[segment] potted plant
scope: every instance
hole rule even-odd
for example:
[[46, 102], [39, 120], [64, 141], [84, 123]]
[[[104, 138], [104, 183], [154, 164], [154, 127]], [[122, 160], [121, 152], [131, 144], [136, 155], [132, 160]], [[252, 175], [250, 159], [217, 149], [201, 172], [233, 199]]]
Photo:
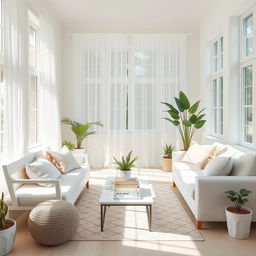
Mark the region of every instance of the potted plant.
[[8, 207], [4, 200], [4, 193], [2, 193], [2, 196], [0, 200], [0, 255], [5, 255], [9, 253], [13, 248], [14, 243], [15, 239], [16, 231], [16, 223], [14, 220], [10, 219], [6, 219], [6, 216], [8, 211]]
[[131, 154], [132, 156], [132, 151], [130, 151], [128, 155], [125, 158], [123, 155], [120, 161], [113, 157], [114, 161], [115, 167], [120, 170], [120, 175], [123, 180], [127, 180], [130, 179], [131, 175], [131, 167], [132, 169], [135, 165], [134, 164], [138, 157], [136, 157], [132, 159]]
[[229, 206], [225, 208], [226, 214], [227, 224], [229, 235], [234, 238], [241, 239], [245, 239], [249, 236], [251, 223], [252, 215], [252, 210], [248, 208], [244, 207], [244, 206], [248, 201], [249, 200], [244, 197], [250, 196], [248, 195], [252, 192], [248, 190], [243, 188], [238, 193], [232, 190], [224, 192], [229, 195], [227, 196], [234, 204], [234, 206]]
[[179, 98], [175, 97], [175, 103], [176, 101], [177, 108], [176, 108], [172, 105], [170, 103], [162, 102], [161, 103], [168, 107], [167, 113], [171, 116], [162, 118], [170, 122], [175, 126], [176, 126], [181, 136], [181, 137], [183, 144], [183, 150], [187, 151], [190, 146], [191, 141], [194, 134], [198, 129], [202, 128], [206, 121], [207, 120], [203, 120], [204, 116], [203, 112], [205, 109], [198, 111], [198, 106], [199, 108], [200, 100], [195, 103], [191, 105], [190, 102], [184, 92], [180, 91], [179, 96]]
[[82, 124], [76, 121], [74, 121], [68, 118], [65, 118], [61, 120], [62, 123], [71, 126], [71, 130], [74, 134], [76, 138], [76, 146], [74, 150], [76, 154], [83, 154], [84, 152], [84, 148], [82, 148], [82, 144], [85, 138], [96, 133], [95, 131], [90, 130], [90, 128], [94, 125], [96, 125], [103, 126], [101, 122], [100, 121]]
[[69, 150], [70, 151], [74, 151], [75, 147], [75, 146], [71, 141], [65, 140], [63, 141], [62, 142], [62, 147], [66, 146]]
[[162, 169], [165, 171], [172, 171], [172, 154], [174, 150], [175, 146], [174, 147], [171, 143], [171, 145], [167, 145], [167, 143], [163, 148], [163, 154], [164, 152], [163, 156]]

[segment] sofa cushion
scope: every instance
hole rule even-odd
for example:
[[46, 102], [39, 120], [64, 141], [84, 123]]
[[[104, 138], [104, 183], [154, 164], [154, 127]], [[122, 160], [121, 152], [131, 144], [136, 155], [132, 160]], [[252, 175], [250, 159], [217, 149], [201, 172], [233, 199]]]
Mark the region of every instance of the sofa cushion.
[[[53, 199], [55, 196], [55, 187], [43, 187], [35, 184], [25, 184], [16, 190], [16, 193], [20, 206], [33, 206], [39, 203], [44, 201]], [[62, 199], [69, 201], [77, 187], [84, 183], [89, 177], [89, 169], [79, 168], [80, 169], [75, 169], [60, 177], [61, 191], [62, 195]]]
[[184, 156], [182, 160], [184, 162], [185, 162], [196, 165], [199, 167], [201, 167], [204, 162], [214, 149], [216, 147], [213, 145], [199, 145], [198, 143], [194, 142], [193, 141], [190, 147]]
[[195, 177], [202, 175], [202, 169], [199, 167], [192, 164], [187, 163], [183, 162], [175, 162], [173, 165], [173, 170], [175, 173], [176, 178], [180, 180], [179, 181], [191, 196], [194, 200], [195, 198]]
[[[31, 163], [26, 165], [26, 172], [27, 176], [31, 179], [59, 179], [61, 175], [61, 174], [55, 166], [50, 162], [46, 159], [42, 158], [38, 158], [38, 159]], [[42, 183], [38, 183], [38, 185], [43, 186], [50, 187], [54, 185], [52, 184]]]
[[232, 157], [233, 163], [233, 167], [231, 172], [230, 175], [235, 176], [256, 176], [256, 155], [251, 154], [240, 151], [230, 146], [229, 145], [227, 151], [220, 155], [218, 156]]
[[203, 171], [203, 175], [206, 176], [225, 176], [229, 175], [232, 169], [233, 162], [231, 157], [216, 156], [208, 165], [207, 165]]

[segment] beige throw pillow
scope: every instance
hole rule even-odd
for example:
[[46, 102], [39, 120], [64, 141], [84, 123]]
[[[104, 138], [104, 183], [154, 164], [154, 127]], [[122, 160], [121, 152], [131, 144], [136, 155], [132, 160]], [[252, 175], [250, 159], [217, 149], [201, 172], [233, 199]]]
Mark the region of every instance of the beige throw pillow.
[[80, 168], [81, 167], [77, 161], [74, 157], [72, 153], [67, 148], [63, 148], [61, 152], [50, 151], [48, 152], [57, 162], [61, 169], [63, 173], [66, 173], [74, 169]]
[[[26, 172], [27, 176], [31, 179], [59, 179], [61, 175], [60, 173], [54, 165], [46, 159], [42, 158], [40, 158], [31, 163], [26, 165]], [[49, 187], [54, 185], [52, 184], [42, 183], [38, 183], [39, 184], [37, 185]]]
[[220, 152], [216, 149], [218, 148], [214, 148], [214, 149], [210, 154], [205, 160], [202, 164], [201, 167], [201, 169], [204, 169], [209, 162], [213, 160], [216, 156], [220, 154]]
[[194, 142], [192, 142], [190, 147], [184, 156], [182, 160], [184, 162], [190, 163], [195, 165], [201, 168], [202, 165], [210, 154], [211, 154], [215, 147], [214, 145], [199, 145], [198, 143]]

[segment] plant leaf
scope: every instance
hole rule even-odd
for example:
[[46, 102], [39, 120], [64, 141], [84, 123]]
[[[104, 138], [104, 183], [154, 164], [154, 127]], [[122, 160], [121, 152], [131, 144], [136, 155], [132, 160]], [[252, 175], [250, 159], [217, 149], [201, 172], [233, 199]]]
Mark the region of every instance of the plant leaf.
[[195, 124], [197, 121], [197, 116], [195, 114], [191, 115], [191, 117], [189, 119], [189, 121], [193, 124]]
[[190, 115], [191, 114], [194, 114], [197, 110], [199, 106], [200, 102], [201, 101], [198, 101], [192, 105], [189, 110]]
[[187, 97], [184, 92], [180, 91], [179, 96], [180, 103], [183, 109], [184, 108], [186, 110], [188, 110], [190, 107], [190, 103]]
[[177, 120], [181, 117], [180, 116], [171, 110], [168, 111], [168, 112], [171, 116], [172, 118]]
[[197, 122], [196, 121], [195, 128], [198, 129], [202, 128], [206, 121], [207, 120], [201, 120]]
[[183, 120], [182, 122], [185, 127], [189, 127], [193, 124], [188, 120]]
[[184, 112], [184, 109], [181, 104], [179, 99], [176, 97], [175, 96], [175, 101], [178, 108], [180, 112]]

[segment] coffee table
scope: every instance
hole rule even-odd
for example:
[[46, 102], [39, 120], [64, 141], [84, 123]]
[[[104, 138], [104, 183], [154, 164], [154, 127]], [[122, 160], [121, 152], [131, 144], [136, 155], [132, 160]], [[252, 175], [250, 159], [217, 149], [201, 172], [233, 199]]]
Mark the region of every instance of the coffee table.
[[106, 208], [112, 206], [144, 206], [146, 207], [148, 222], [149, 231], [151, 231], [152, 221], [152, 207], [154, 200], [155, 195], [151, 184], [149, 184], [147, 180], [140, 177], [138, 178], [140, 186], [140, 198], [136, 199], [125, 199], [127, 198], [118, 199], [114, 198], [114, 183], [115, 177], [108, 177], [103, 188], [99, 201], [100, 206], [101, 222], [101, 232], [103, 232], [106, 212]]

